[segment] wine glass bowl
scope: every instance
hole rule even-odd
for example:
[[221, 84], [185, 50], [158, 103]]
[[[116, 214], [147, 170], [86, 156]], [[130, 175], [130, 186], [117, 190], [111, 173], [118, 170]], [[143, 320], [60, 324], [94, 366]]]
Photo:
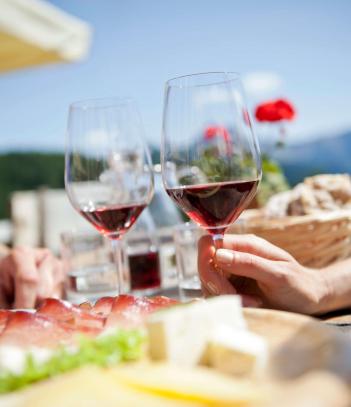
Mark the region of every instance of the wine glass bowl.
[[[154, 188], [152, 167], [149, 152], [143, 140], [143, 132], [141, 119], [133, 99], [119, 99], [109, 98], [84, 101], [74, 103], [70, 106], [68, 119], [65, 164], [65, 185], [68, 196], [74, 208], [101, 233], [116, 242], [125, 234], [151, 200]], [[120, 254], [116, 257], [121, 267]], [[120, 250], [115, 242], [115, 250], [120, 252]]]
[[164, 186], [168, 194], [185, 213], [195, 222], [204, 228], [216, 239], [221, 239], [227, 227], [236, 220], [254, 196], [261, 176], [261, 162], [258, 144], [253, 131], [249, 113], [247, 109], [239, 76], [233, 73], [213, 72], [183, 76], [169, 80], [166, 84], [164, 106], [161, 151], [161, 161]]

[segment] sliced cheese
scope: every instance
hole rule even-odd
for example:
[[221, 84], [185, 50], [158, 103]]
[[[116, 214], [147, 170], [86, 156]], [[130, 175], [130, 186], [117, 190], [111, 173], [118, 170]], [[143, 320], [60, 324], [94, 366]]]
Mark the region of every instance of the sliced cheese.
[[266, 389], [259, 385], [227, 376], [205, 367], [195, 367], [188, 369], [175, 365], [159, 363], [154, 363], [150, 364], [140, 364], [119, 366], [112, 370], [118, 382], [131, 388], [139, 391], [179, 401], [179, 407], [185, 402], [199, 403], [203, 406], [255, 406], [267, 397]]
[[102, 369], [92, 366], [87, 366], [39, 383], [32, 386], [17, 393], [15, 398], [0, 398], [0, 405], [15, 407], [92, 407], [100, 406], [103, 407], [113, 407], [117, 406], [126, 407], [198, 407], [203, 406], [203, 404], [184, 401], [181, 405], [175, 400], [161, 396], [157, 394], [139, 390], [123, 384], [110, 369]]
[[149, 339], [149, 348], [151, 358], [155, 360], [167, 360], [171, 362], [187, 366], [191, 366], [198, 363], [203, 359], [209, 338], [216, 329], [217, 324], [225, 324], [238, 329], [246, 329], [246, 323], [243, 317], [240, 298], [236, 296], [221, 296], [204, 301], [200, 301], [185, 305], [176, 306], [169, 309], [158, 312], [150, 316], [147, 322], [147, 327]]
[[261, 337], [251, 332], [243, 330], [239, 330], [227, 325], [219, 325], [213, 333], [209, 341], [206, 353], [208, 364], [213, 367], [222, 372], [241, 376], [245, 375], [258, 375], [262, 373], [267, 363], [268, 355], [268, 349], [265, 340]]

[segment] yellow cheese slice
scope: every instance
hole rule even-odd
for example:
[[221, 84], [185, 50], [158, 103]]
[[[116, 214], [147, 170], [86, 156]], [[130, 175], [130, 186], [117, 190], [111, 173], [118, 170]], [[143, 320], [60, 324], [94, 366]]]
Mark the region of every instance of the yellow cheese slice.
[[183, 368], [177, 365], [156, 363], [145, 364], [141, 364], [117, 367], [112, 370], [112, 374], [116, 377], [117, 381], [138, 390], [171, 398], [177, 400], [197, 402], [207, 406], [244, 406], [254, 404], [267, 398], [263, 388], [253, 383], [237, 379], [234, 379], [229, 376], [221, 374], [205, 367]]
[[10, 396], [0, 397], [0, 407], [117, 407], [199, 407], [204, 405], [200, 403], [193, 403], [181, 402], [155, 394], [146, 393], [122, 384], [116, 379], [115, 375], [110, 374], [109, 370], [100, 369], [96, 367], [85, 367], [38, 384], [33, 385], [28, 389], [17, 393]]

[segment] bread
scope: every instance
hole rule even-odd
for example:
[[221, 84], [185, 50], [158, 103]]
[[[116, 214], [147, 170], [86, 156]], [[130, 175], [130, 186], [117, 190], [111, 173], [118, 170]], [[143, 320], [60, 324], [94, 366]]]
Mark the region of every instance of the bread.
[[277, 194], [268, 201], [264, 210], [267, 215], [272, 217], [297, 216], [312, 214], [323, 211], [333, 211], [341, 209], [351, 209], [351, 177], [346, 174], [323, 174], [306, 178], [303, 183], [298, 184], [292, 190]]

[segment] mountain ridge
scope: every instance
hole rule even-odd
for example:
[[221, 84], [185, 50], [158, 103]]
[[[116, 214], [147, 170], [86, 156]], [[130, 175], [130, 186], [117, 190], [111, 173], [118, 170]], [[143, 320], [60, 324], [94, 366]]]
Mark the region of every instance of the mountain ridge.
[[264, 145], [262, 149], [264, 153], [268, 151], [270, 156], [280, 163], [287, 177], [290, 184], [294, 185], [302, 180], [307, 176], [314, 175], [318, 173], [351, 173], [351, 130], [336, 136], [318, 138], [307, 142], [296, 144], [288, 144], [279, 149], [272, 149], [272, 146]]

